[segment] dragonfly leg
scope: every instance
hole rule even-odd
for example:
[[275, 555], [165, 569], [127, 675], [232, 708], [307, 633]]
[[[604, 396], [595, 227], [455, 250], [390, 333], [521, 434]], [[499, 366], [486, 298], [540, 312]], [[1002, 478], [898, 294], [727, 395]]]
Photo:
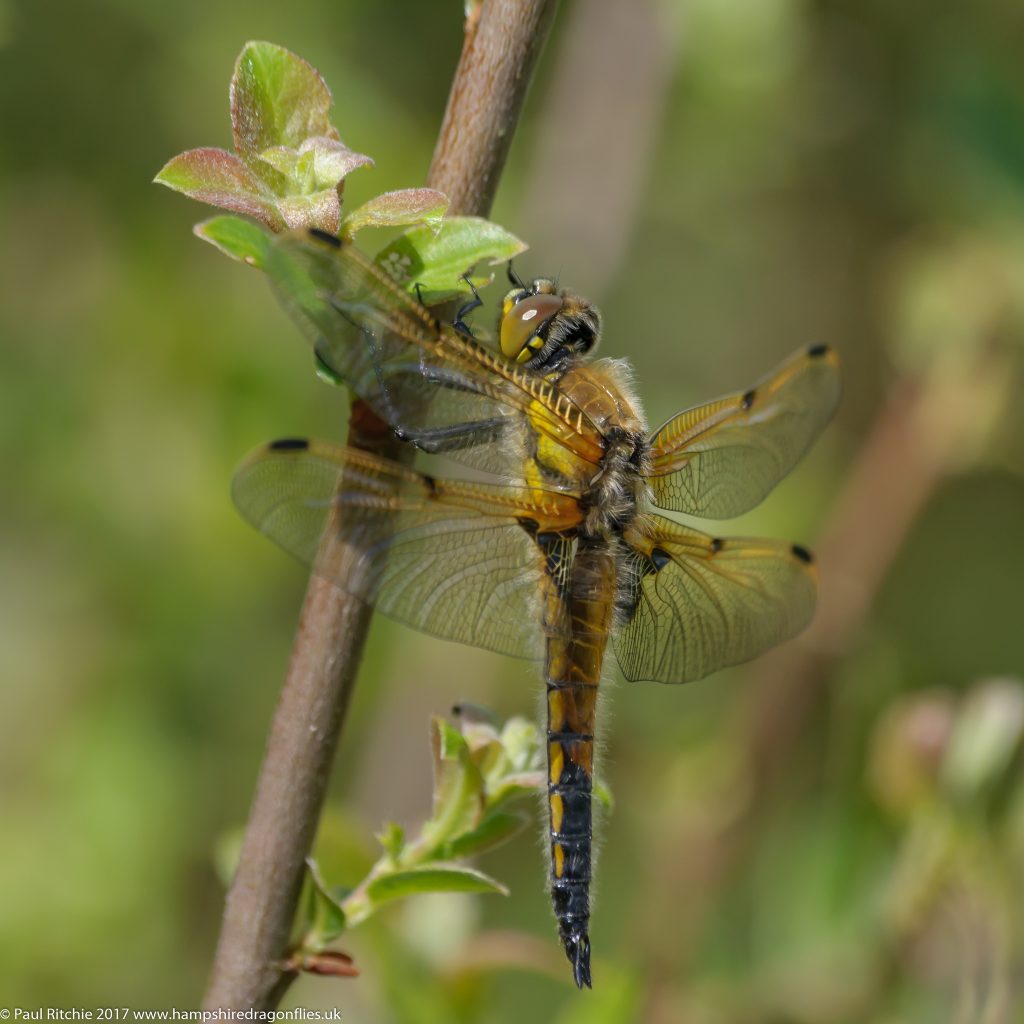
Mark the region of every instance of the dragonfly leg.
[[507, 427], [507, 421], [504, 416], [445, 427], [424, 428], [413, 430], [397, 426], [393, 432], [400, 440], [409, 442], [429, 454], [439, 454], [460, 450], [500, 439]]
[[507, 265], [507, 275], [510, 283], [516, 287], [522, 289], [526, 290], [526, 285], [515, 270], [513, 265], [513, 261], [510, 259]]
[[460, 307], [453, 322], [453, 327], [465, 337], [474, 338], [471, 330], [464, 320], [466, 315], [483, 305], [480, 295], [468, 272], [462, 278], [470, 288], [473, 298]]

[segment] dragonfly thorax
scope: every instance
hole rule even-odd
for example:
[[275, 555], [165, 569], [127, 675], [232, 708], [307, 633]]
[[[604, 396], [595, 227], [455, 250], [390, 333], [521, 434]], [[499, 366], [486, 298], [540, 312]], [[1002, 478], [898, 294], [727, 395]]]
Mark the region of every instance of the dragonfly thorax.
[[643, 433], [613, 426], [606, 432], [606, 449], [598, 471], [592, 478], [580, 501], [584, 516], [580, 531], [586, 536], [610, 540], [620, 537], [622, 533], [637, 518], [647, 490], [646, 479], [650, 457], [648, 443]]

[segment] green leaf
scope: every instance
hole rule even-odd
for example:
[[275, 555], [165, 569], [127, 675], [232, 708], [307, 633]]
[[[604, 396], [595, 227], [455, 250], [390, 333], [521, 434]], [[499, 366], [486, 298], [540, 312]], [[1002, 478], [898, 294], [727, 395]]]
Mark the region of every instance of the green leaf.
[[472, 762], [469, 749], [462, 735], [440, 716], [434, 716], [431, 723], [434, 760], [434, 802], [432, 818], [423, 825], [421, 842], [416, 847], [418, 857], [426, 858], [441, 845], [464, 833], [474, 830], [482, 819], [484, 808], [484, 790], [483, 779], [477, 767]]
[[501, 731], [500, 740], [515, 770], [522, 772], [529, 771], [540, 766], [542, 762], [542, 747], [540, 731], [535, 723], [519, 716], [514, 716], [505, 723]]
[[284, 223], [276, 208], [276, 198], [246, 164], [232, 154], [217, 148], [201, 148], [188, 151], [172, 158], [155, 177], [154, 181], [199, 201], [252, 217], [275, 231], [282, 230]]
[[230, 88], [231, 117], [235, 150], [276, 193], [284, 195], [284, 175], [259, 159], [261, 153], [274, 147], [283, 146], [295, 149], [312, 136], [326, 136], [336, 140], [337, 133], [330, 122], [331, 94], [322, 77], [311, 65], [285, 48], [266, 42], [248, 42], [236, 62]]
[[455, 838], [439, 850], [439, 856], [446, 860], [460, 860], [492, 848], [501, 844], [530, 824], [531, 818], [523, 814], [518, 814], [501, 811], [495, 811], [487, 814], [476, 829]]
[[330, 367], [323, 358], [321, 354], [314, 349], [314, 371], [319, 378], [326, 383], [338, 387], [348, 387], [347, 382]]
[[257, 225], [237, 217], [229, 216], [218, 216], [194, 225], [193, 232], [200, 238], [208, 242], [230, 257], [257, 268], [262, 267], [270, 245], [270, 238], [264, 230]]
[[[363, 166], [372, 165], [374, 161], [369, 157], [354, 151], [334, 137], [317, 136], [305, 140], [296, 148], [284, 146], [275, 146], [263, 151], [258, 155], [260, 160], [271, 167], [286, 179], [285, 190], [289, 196], [303, 196], [322, 191], [331, 190], [340, 198], [340, 187], [344, 179], [351, 171]], [[332, 233], [336, 233], [340, 224], [336, 221], [331, 227]]]
[[418, 868], [381, 875], [369, 883], [366, 892], [372, 903], [377, 904], [418, 894], [436, 892], [489, 892], [508, 895], [507, 887], [478, 870], [453, 864], [434, 863], [428, 867]]
[[490, 807], [495, 807], [519, 796], [530, 794], [534, 794], [543, 789], [546, 779], [546, 773], [541, 770], [528, 771], [505, 775], [493, 783], [488, 793], [488, 803]]
[[375, 259], [393, 277], [412, 291], [417, 283], [427, 293], [452, 294], [466, 289], [461, 277], [480, 262], [493, 264], [507, 261], [525, 250], [525, 244], [498, 225], [478, 217], [454, 217], [445, 220], [439, 233], [423, 225], [411, 228], [382, 249]]
[[375, 197], [345, 216], [341, 226], [342, 237], [349, 240], [364, 228], [409, 225], [424, 223], [439, 231], [448, 205], [448, 198], [442, 193], [432, 189], [418, 188], [387, 192]]
[[387, 855], [393, 860], [398, 860], [405, 846], [405, 838], [404, 829], [397, 823], [389, 822], [384, 827], [381, 833], [378, 837], [382, 847]]
[[320, 952], [331, 942], [344, 932], [347, 926], [346, 916], [342, 907], [323, 881], [316, 863], [312, 858], [307, 858], [308, 900], [305, 911], [307, 923], [301, 943], [303, 951]]

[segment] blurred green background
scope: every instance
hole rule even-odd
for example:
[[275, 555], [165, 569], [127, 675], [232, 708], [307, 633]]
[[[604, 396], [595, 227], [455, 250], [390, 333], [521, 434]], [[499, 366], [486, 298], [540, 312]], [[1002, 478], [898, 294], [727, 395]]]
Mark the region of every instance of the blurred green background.
[[[481, 866], [511, 887], [511, 898], [432, 897], [394, 908], [344, 942], [364, 971], [359, 981], [300, 980], [285, 1005], [342, 1007], [345, 1021], [741, 1022], [1019, 1020], [1024, 960], [1024, 780], [1020, 771], [1024, 692], [1024, 422], [1020, 403], [1024, 302], [1024, 8], [1010, 0], [961, 5], [841, 0], [592, 0], [562, 7], [513, 147], [493, 218], [530, 243], [519, 272], [555, 274], [602, 305], [606, 354], [632, 360], [651, 423], [723, 391], [748, 386], [795, 347], [827, 340], [842, 351], [847, 391], [838, 417], [800, 469], [736, 529], [817, 542], [823, 575], [820, 619], [806, 636], [760, 662], [685, 688], [613, 684], [605, 708], [603, 773], [618, 802], [604, 826], [593, 934], [595, 993], [576, 994], [553, 932], [538, 842], [526, 834], [485, 858]], [[349, 179], [347, 200], [423, 183], [461, 40], [460, 4], [100, 0], [0, 4], [0, 103], [6, 140], [0, 160], [0, 794], [0, 1004], [195, 1008], [215, 943], [223, 895], [211, 861], [218, 839], [244, 820], [304, 588], [305, 572], [242, 523], [227, 498], [233, 465], [256, 444], [280, 435], [343, 436], [346, 408], [310, 371], [310, 357], [261, 279], [190, 235], [205, 210], [149, 183], [169, 156], [196, 145], [230, 146], [226, 83], [244, 40], [267, 38], [297, 51], [325, 74], [344, 141], [378, 162]], [[466, 698], [509, 715], [540, 710], [533, 668], [376, 621], [332, 786], [331, 848], [372, 846], [372, 833], [390, 817], [414, 827], [430, 808], [428, 716]]]

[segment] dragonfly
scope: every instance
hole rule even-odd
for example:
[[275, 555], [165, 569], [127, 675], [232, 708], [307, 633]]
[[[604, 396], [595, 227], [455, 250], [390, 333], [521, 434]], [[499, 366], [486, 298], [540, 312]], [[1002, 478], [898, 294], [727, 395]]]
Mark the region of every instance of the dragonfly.
[[286, 308], [313, 344], [318, 358], [404, 440], [429, 455], [443, 455], [479, 472], [447, 480], [354, 448], [308, 439], [277, 440], [251, 453], [235, 474], [232, 494], [241, 513], [257, 528], [341, 588], [391, 617], [434, 636], [540, 662], [546, 691], [547, 801], [551, 899], [558, 932], [578, 988], [591, 987], [592, 800], [598, 695], [609, 644], [626, 679], [684, 683], [753, 657], [800, 632], [812, 618], [816, 591], [815, 560], [804, 546], [776, 540], [713, 536], [657, 513], [653, 507], [705, 519], [732, 519], [757, 505], [800, 459], [833, 413], [839, 397], [839, 363], [835, 350], [820, 344], [800, 350], [751, 387], [681, 412], [649, 431], [624, 361], [593, 358], [602, 330], [595, 306], [543, 277], [525, 283], [510, 270], [511, 288], [502, 303], [495, 348], [474, 335], [465, 318], [482, 302], [476, 292], [449, 323], [439, 318], [355, 246], [317, 230], [280, 236], [264, 266]]

